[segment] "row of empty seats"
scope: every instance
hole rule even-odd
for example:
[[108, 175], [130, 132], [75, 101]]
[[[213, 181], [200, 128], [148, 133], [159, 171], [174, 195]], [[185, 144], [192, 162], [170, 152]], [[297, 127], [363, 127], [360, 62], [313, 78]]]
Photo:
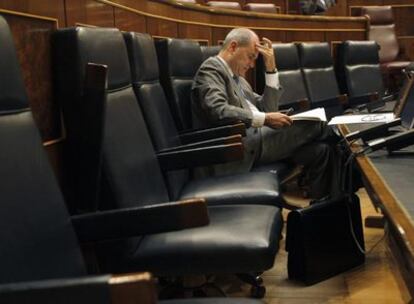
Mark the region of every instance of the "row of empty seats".
[[[214, 138], [207, 141], [199, 141], [192, 132], [194, 140], [183, 145], [172, 118], [160, 83], [156, 53], [152, 38], [146, 34], [132, 33], [123, 34], [115, 29], [99, 29], [75, 28], [59, 30], [54, 36], [57, 99], [61, 102], [68, 136], [66, 145], [65, 162], [80, 187], [72, 192], [78, 193], [77, 203], [82, 203], [85, 192], [92, 192], [91, 197], [101, 194], [95, 210], [119, 209], [174, 200], [188, 200], [195, 197], [204, 199], [208, 206], [210, 224], [203, 228], [167, 233], [124, 241], [108, 242], [95, 247], [100, 269], [106, 272], [119, 272], [147, 270], [159, 276], [199, 275], [232, 273], [253, 283], [253, 294], [263, 296], [264, 288], [258, 275], [272, 266], [277, 251], [282, 225], [280, 209], [283, 204], [277, 175], [267, 172], [257, 172], [192, 180], [188, 171], [191, 167], [226, 161], [237, 161], [242, 155], [241, 135], [234, 138]], [[104, 64], [108, 67], [108, 86], [105, 107], [97, 107], [93, 110], [86, 104], [79, 84], [86, 76], [83, 67], [89, 62]], [[90, 164], [100, 160], [99, 170], [85, 176], [83, 172], [90, 170]], [[187, 60], [186, 52], [182, 52], [173, 62], [178, 62]], [[82, 185], [93, 185], [97, 183], [99, 187], [85, 189]], [[92, 209], [87, 205], [79, 206], [77, 210]], [[92, 146], [93, 155], [83, 148]], [[88, 121], [88, 128], [82, 124], [82, 120]]]
[[[142, 65], [141, 55], [152, 49], [152, 58], [156, 58], [150, 36], [133, 33], [122, 34], [118, 29], [80, 28], [62, 29], [53, 34], [53, 54], [56, 96], [62, 103], [68, 137], [64, 148], [74, 153], [74, 168], [80, 187], [81, 214], [70, 216], [45, 153], [29, 107], [10, 31], [4, 19], [0, 17], [0, 40], [2, 44], [0, 68], [0, 140], [4, 146], [0, 152], [0, 175], [5, 182], [0, 185], [2, 194], [0, 238], [3, 244], [1, 251], [0, 299], [2, 303], [73, 303], [108, 302], [111, 295], [108, 289], [109, 275], [87, 276], [89, 260], [85, 263], [80, 246], [81, 242], [92, 250], [99, 273], [121, 273], [145, 270], [160, 276], [171, 276], [230, 273], [236, 274], [252, 284], [255, 296], [262, 297], [265, 290], [258, 275], [272, 266], [278, 249], [283, 223], [278, 205], [277, 180], [271, 173], [247, 174], [243, 176], [233, 176], [228, 181], [248, 181], [243, 189], [211, 187], [215, 183], [221, 186], [227, 181], [210, 180], [196, 186], [205, 191], [211, 188], [211, 197], [201, 196], [183, 201], [169, 202], [171, 197], [160, 166], [164, 165], [171, 169], [180, 169], [195, 159], [196, 164], [238, 159], [242, 150], [241, 143], [214, 145], [203, 143], [195, 149], [180, 146], [157, 154], [137, 97], [147, 94], [152, 97], [162, 94], [156, 66]], [[258, 303], [250, 300], [208, 299], [190, 301], [194, 303]], [[219, 194], [223, 191], [235, 191], [228, 196]], [[82, 194], [92, 199], [93, 204], [84, 199]], [[188, 301], [173, 301], [169, 303], [188, 303]], [[184, 161], [179, 160], [178, 154], [184, 155]], [[222, 151], [224, 158], [214, 153]], [[99, 201], [94, 201], [99, 192]]]
[[223, 9], [239, 10], [243, 10], [256, 12], [267, 13], [280, 13], [280, 7], [271, 2], [267, 3], [247, 3], [243, 5], [236, 1], [208, 1], [202, 2], [195, 0], [177, 0], [177, 2], [195, 4], [202, 4], [211, 7]]
[[[155, 46], [150, 35], [135, 33], [122, 33], [116, 29], [94, 28], [59, 29], [53, 36], [54, 86], [56, 99], [62, 105], [67, 135], [65, 146], [65, 170], [72, 186], [67, 196], [74, 216], [69, 216], [49, 165], [43, 152], [40, 140], [29, 109], [9, 30], [4, 20], [0, 18], [1, 61], [0, 139], [4, 144], [1, 155], [0, 174], [7, 181], [0, 186], [4, 197], [1, 240], [8, 245], [1, 250], [2, 284], [52, 279], [52, 286], [60, 286], [63, 278], [77, 282], [78, 275], [84, 278], [87, 272], [80, 250], [79, 242], [94, 244], [91, 248], [100, 273], [122, 273], [136, 271], [150, 271], [159, 276], [234, 274], [253, 285], [252, 294], [260, 298], [265, 292], [259, 274], [273, 266], [278, 249], [283, 223], [280, 209], [285, 203], [279, 192], [279, 177], [272, 168], [263, 168], [258, 172], [193, 180], [188, 168], [236, 160], [242, 157], [243, 126], [236, 122], [206, 130], [189, 130], [189, 91], [192, 78], [203, 59], [218, 52], [218, 47], [202, 48], [195, 42], [173, 39], [160, 41]], [[330, 54], [328, 45], [316, 44], [302, 47], [304, 70], [316, 68], [312, 60], [320, 57], [319, 49]], [[331, 67], [323, 66], [309, 73], [308, 82], [320, 83], [324, 76], [315, 76], [319, 70], [331, 73]], [[8, 297], [17, 296], [14, 292], [19, 288], [5, 288]], [[80, 288], [91, 288], [87, 279], [80, 279]], [[235, 303], [224, 299], [199, 303]], [[297, 46], [285, 44], [283, 48], [298, 51]], [[31, 255], [21, 255], [29, 247]], [[278, 62], [282, 79], [283, 64]], [[276, 50], [278, 59], [284, 52]], [[23, 283], [22, 288], [27, 291], [29, 285]], [[319, 102], [319, 96], [309, 100]], [[287, 91], [289, 86], [281, 80]], [[0, 285], [0, 298], [4, 295]]]
[[[352, 108], [363, 104], [374, 105], [373, 100], [381, 104], [385, 94], [378, 57], [378, 45], [372, 41], [345, 41], [337, 47], [337, 58], [335, 66], [333, 61], [328, 43], [302, 43], [296, 44], [292, 43], [278, 44], [273, 45], [276, 58], [280, 81], [285, 90], [279, 104], [282, 109], [291, 107], [297, 110], [319, 107], [325, 107], [328, 116], [338, 115], [348, 108]], [[259, 92], [264, 89], [263, 66], [260, 60], [256, 72], [256, 81]]]

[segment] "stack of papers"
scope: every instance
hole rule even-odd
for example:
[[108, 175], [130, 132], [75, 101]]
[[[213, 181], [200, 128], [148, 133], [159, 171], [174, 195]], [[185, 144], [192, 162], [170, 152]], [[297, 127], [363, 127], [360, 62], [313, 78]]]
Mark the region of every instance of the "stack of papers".
[[324, 108], [316, 108], [314, 109], [296, 114], [295, 115], [291, 115], [290, 118], [295, 121], [296, 120], [302, 120], [321, 121], [327, 121], [325, 110]]

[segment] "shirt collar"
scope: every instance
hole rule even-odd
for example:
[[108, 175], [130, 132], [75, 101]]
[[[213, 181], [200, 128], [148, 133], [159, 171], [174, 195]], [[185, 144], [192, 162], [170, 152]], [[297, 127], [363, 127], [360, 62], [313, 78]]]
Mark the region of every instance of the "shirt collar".
[[217, 55], [217, 58], [221, 61], [228, 72], [231, 78], [234, 78], [234, 74], [233, 72], [226, 61], [219, 55]]

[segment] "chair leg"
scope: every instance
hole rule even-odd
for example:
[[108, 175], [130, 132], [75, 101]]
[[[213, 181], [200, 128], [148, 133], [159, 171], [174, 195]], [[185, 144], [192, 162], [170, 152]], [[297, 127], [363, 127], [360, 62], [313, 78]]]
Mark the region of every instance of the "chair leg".
[[245, 273], [241, 274], [237, 274], [237, 277], [242, 281], [248, 284], [252, 285], [250, 292], [251, 292], [251, 296], [254, 298], [262, 298], [265, 296], [266, 290], [265, 286], [263, 286], [263, 280], [260, 274], [248, 274]]

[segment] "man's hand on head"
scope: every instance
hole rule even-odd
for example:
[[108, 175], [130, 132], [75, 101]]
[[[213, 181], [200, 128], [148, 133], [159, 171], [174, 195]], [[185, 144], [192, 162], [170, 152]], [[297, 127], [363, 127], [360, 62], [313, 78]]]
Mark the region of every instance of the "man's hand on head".
[[279, 112], [270, 112], [265, 114], [265, 118], [264, 125], [274, 129], [279, 128], [286, 126], [290, 126], [292, 123], [292, 119], [287, 115], [283, 114]]
[[260, 43], [256, 43], [257, 50], [258, 50], [260, 54], [262, 54], [267, 72], [274, 72], [276, 68], [274, 53], [272, 46], [272, 44], [270, 40], [264, 37]]

